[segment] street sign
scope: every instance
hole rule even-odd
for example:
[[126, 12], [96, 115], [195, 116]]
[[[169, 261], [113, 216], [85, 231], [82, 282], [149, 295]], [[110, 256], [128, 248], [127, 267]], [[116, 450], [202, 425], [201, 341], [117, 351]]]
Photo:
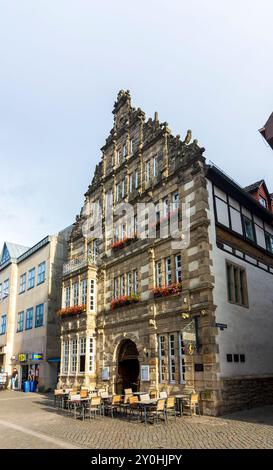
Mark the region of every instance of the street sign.
[[219, 323], [215, 323], [215, 326], [219, 328], [220, 328], [221, 332], [222, 331], [227, 328], [227, 324]]

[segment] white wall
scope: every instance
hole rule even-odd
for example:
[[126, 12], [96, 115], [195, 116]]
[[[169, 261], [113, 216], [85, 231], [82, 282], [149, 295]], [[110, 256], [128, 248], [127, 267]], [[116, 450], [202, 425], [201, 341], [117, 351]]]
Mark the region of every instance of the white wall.
[[[214, 298], [214, 303], [217, 307], [216, 312], [216, 322], [227, 324], [227, 328], [222, 331], [218, 330], [217, 342], [219, 347], [220, 376], [253, 375], [273, 374], [273, 275], [240, 259], [216, 247], [215, 223], [214, 219], [211, 181], [208, 182], [211, 226], [210, 231], [211, 242], [213, 247], [212, 257], [213, 261], [213, 273], [215, 277]], [[249, 303], [249, 308], [234, 305], [228, 302], [227, 297], [226, 264], [226, 260], [230, 260], [246, 269]], [[245, 354], [245, 363], [227, 363], [226, 354]]]

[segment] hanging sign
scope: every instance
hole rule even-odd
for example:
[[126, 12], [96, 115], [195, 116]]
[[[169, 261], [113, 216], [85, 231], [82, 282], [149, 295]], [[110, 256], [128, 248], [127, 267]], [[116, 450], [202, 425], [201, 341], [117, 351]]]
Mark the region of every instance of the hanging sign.
[[28, 354], [26, 353], [22, 353], [18, 355], [18, 358], [19, 362], [26, 362], [28, 359]]

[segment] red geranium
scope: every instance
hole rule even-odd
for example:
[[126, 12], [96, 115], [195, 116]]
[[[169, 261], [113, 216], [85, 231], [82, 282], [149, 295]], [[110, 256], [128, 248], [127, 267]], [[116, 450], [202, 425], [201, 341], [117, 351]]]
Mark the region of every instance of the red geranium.
[[77, 305], [70, 307], [66, 307], [61, 309], [56, 313], [61, 316], [65, 316], [74, 315], [82, 313], [86, 311], [86, 305]]
[[167, 286], [153, 288], [152, 291], [153, 294], [155, 298], [162, 297], [166, 297], [172, 295], [173, 295], [182, 291], [182, 284], [181, 282], [179, 283], [174, 283]]
[[139, 302], [140, 298], [138, 295], [134, 294], [130, 296], [124, 295], [112, 300], [111, 303], [111, 310], [121, 307]]

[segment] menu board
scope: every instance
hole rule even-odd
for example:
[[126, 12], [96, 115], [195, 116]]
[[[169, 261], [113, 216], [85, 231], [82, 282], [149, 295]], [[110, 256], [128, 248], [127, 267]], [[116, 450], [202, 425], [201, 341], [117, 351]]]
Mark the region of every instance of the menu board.
[[109, 380], [109, 367], [104, 367], [102, 370], [102, 380]]
[[2, 373], [0, 373], [0, 384], [6, 384], [7, 380], [8, 377], [6, 372]]

